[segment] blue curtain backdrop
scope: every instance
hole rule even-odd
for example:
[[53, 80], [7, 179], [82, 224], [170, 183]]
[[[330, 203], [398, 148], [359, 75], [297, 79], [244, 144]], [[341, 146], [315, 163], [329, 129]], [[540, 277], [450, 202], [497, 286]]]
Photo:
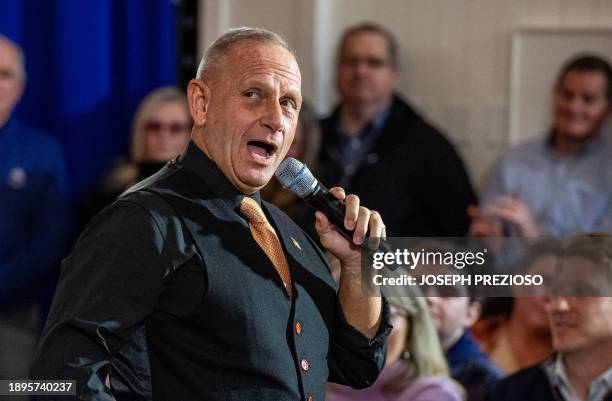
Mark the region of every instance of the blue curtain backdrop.
[[25, 51], [28, 80], [25, 93], [15, 113], [22, 122], [44, 130], [58, 138], [63, 145], [68, 165], [72, 196], [77, 197], [93, 187], [116, 157], [127, 150], [129, 142], [129, 129], [132, 116], [139, 102], [147, 92], [159, 86], [176, 83], [176, 41], [175, 22], [176, 6], [173, 0], [0, 0], [0, 32], [20, 44]]

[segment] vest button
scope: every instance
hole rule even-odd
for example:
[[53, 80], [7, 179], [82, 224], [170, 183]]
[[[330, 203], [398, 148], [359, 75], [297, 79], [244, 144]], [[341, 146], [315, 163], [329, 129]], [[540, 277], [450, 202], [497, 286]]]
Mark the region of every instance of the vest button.
[[300, 322], [298, 322], [300, 321], [296, 322], [295, 326], [295, 330], [298, 335], [300, 334], [302, 330], [302, 326]]
[[313, 398], [310, 394], [308, 395], [306, 400], [309, 401], [313, 401]]
[[306, 358], [302, 358], [301, 362], [301, 366], [302, 370], [306, 372], [307, 371], [309, 370], [309, 363]]

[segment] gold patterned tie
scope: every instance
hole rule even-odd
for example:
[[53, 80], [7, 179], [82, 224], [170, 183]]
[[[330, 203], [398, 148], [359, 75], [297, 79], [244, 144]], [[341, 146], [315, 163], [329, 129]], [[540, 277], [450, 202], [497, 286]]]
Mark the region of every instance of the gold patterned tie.
[[290, 299], [292, 294], [292, 284], [288, 264], [283, 250], [277, 235], [274, 229], [268, 221], [263, 211], [257, 202], [246, 195], [241, 202], [240, 207], [241, 213], [248, 219], [250, 230], [255, 240], [270, 259], [276, 269], [282, 280]]

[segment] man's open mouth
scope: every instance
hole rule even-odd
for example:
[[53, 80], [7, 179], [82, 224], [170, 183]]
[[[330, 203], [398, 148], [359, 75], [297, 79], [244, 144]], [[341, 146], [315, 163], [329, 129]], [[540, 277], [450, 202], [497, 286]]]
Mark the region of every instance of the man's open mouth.
[[257, 140], [252, 140], [247, 142], [247, 147], [249, 151], [262, 157], [267, 158], [271, 156], [277, 151], [277, 146], [271, 143], [266, 142]]

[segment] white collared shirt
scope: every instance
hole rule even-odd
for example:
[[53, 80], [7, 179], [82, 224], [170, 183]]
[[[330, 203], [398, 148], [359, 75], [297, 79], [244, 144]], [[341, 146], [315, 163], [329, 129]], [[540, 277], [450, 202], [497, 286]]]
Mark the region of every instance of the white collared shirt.
[[556, 388], [564, 401], [602, 401], [605, 395], [612, 391], [612, 367], [609, 368], [593, 381], [590, 386], [587, 399], [583, 400], [578, 396], [575, 390], [572, 386], [568, 378], [566, 368], [561, 354], [557, 354], [557, 356], [545, 364], [545, 370], [553, 387]]

